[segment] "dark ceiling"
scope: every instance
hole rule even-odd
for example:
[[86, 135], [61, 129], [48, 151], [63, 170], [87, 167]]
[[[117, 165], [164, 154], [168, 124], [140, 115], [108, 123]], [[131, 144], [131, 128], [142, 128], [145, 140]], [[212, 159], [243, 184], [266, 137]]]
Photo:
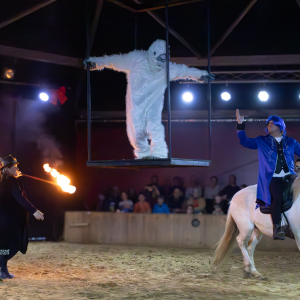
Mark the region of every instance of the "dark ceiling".
[[[85, 58], [86, 46], [87, 1], [71, 0], [58, 0], [0, 29], [0, 44], [3, 45], [81, 58]], [[214, 56], [243, 55], [300, 54], [299, 34], [300, 30], [300, 9], [295, 0], [258, 0], [238, 25], [215, 52]], [[120, 7], [108, 1], [104, 1], [92, 53], [93, 57], [105, 54], [125, 53], [133, 50], [136, 43], [138, 49], [147, 49], [153, 41], [158, 38], [165, 39], [165, 29], [145, 12], [135, 13]], [[43, 83], [58, 87], [62, 85], [70, 87], [69, 93], [70, 99], [76, 107], [85, 107], [84, 83], [81, 95], [76, 97], [79, 82], [84, 82], [84, 71], [79, 68], [70, 67], [0, 56], [0, 67], [10, 67], [16, 70], [15, 80], [20, 82]], [[207, 53], [207, 0], [169, 8], [169, 25], [205, 57]], [[125, 75], [110, 71], [104, 71], [93, 78], [94, 98], [102, 94], [102, 103], [111, 102], [115, 104], [103, 105], [98, 106], [96, 100], [93, 109], [123, 109], [126, 85]], [[215, 44], [233, 22], [249, 3], [249, 0], [210, 0], [211, 33], [211, 46]], [[36, 0], [0, 1], [0, 23], [41, 2]], [[171, 57], [182, 57], [195, 56], [191, 51], [174, 37], [170, 34]], [[164, 1], [144, 0], [142, 5], [137, 4], [135, 0], [122, 0], [121, 2], [135, 9], [140, 9], [164, 4]], [[89, 4], [89, 12], [92, 20], [97, 4], [97, 0], [91, 0]], [[153, 10], [161, 19], [165, 20], [165, 9]], [[135, 25], [138, 31], [135, 36]]]

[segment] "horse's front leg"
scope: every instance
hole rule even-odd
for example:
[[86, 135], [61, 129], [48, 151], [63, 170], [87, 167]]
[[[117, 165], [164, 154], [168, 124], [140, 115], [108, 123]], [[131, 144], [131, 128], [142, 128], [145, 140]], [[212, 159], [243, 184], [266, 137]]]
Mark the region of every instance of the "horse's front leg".
[[255, 278], [262, 279], [263, 277], [259, 272], [258, 273], [255, 267], [253, 255], [257, 244], [258, 244], [261, 239], [262, 235], [261, 231], [256, 227], [255, 227], [252, 233], [251, 239], [249, 243], [248, 251], [251, 262], [251, 275], [255, 277]]
[[250, 231], [250, 228], [247, 232], [243, 231], [245, 232], [240, 231], [240, 233], [237, 237], [236, 239], [239, 246], [243, 255], [244, 261], [244, 267], [245, 275], [247, 276], [251, 276], [252, 266], [252, 262], [250, 258], [247, 250], [249, 241], [251, 240], [251, 237], [253, 229], [252, 227]]

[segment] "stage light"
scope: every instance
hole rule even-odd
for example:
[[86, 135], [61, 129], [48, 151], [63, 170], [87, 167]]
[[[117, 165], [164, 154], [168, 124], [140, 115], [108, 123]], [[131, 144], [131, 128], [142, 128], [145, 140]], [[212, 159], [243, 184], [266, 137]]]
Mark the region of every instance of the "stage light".
[[230, 93], [226, 92], [223, 92], [221, 95], [222, 100], [227, 101], [231, 99], [231, 97]]
[[269, 98], [269, 94], [265, 91], [260, 91], [258, 95], [258, 98], [262, 101], [267, 101]]
[[48, 101], [49, 99], [49, 95], [47, 93], [43, 92], [39, 94], [39, 98], [43, 101]]
[[182, 97], [184, 101], [189, 103], [190, 102], [193, 100], [193, 96], [192, 93], [188, 92], [185, 92]]
[[10, 69], [6, 69], [8, 68], [4, 69], [3, 77], [6, 79], [13, 79], [14, 75], [14, 70]]

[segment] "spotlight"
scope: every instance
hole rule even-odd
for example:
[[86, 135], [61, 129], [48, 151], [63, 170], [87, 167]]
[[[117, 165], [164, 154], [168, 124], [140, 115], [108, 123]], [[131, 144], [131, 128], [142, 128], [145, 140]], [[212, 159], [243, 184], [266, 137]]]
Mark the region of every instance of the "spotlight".
[[193, 95], [189, 92], [185, 92], [182, 97], [185, 102], [191, 102], [193, 99]]
[[267, 101], [269, 98], [269, 94], [265, 91], [260, 91], [258, 95], [258, 98], [262, 101]]
[[49, 95], [47, 93], [43, 92], [39, 94], [39, 98], [43, 101], [48, 101], [49, 99]]
[[6, 68], [5, 70], [4, 68], [3, 78], [8, 79], [13, 79], [14, 75], [14, 70]]
[[230, 93], [226, 92], [223, 92], [221, 95], [222, 100], [227, 101], [231, 99], [231, 97]]

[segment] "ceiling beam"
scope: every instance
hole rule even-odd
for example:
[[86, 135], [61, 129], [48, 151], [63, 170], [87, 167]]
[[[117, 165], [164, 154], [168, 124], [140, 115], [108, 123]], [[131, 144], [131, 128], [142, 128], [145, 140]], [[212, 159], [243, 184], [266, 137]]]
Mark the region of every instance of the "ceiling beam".
[[[211, 66], [237, 66], [282, 65], [300, 65], [300, 54], [294, 54], [292, 55], [265, 55], [243, 56], [216, 56], [211, 58]], [[50, 53], [31, 50], [2, 45], [0, 45], [0, 55], [30, 60], [62, 65], [79, 68], [83, 68], [83, 59]], [[171, 57], [170, 61], [196, 67], [207, 67], [207, 58], [198, 59], [197, 57]]]
[[57, 0], [46, 0], [16, 15], [11, 18], [0, 23], [0, 29], [22, 18], [44, 7], [56, 1]]
[[[255, 66], [268, 65], [300, 65], [300, 54], [295, 54], [291, 55], [265, 55], [243, 56], [219, 56], [211, 57], [211, 66], [252, 66], [257, 65]], [[171, 61], [176, 63], [185, 64], [189, 66], [200, 67], [207, 67], [207, 58], [198, 59], [197, 57], [171, 57]]]
[[128, 6], [117, 0], [107, 0], [107, 1], [119, 6], [132, 12], [136, 13], [138, 11]]
[[[177, 6], [187, 4], [203, 1], [204, 0], [191, 0], [187, 1], [181, 1], [173, 3], [169, 3], [168, 6], [169, 7]], [[161, 5], [161, 6], [154, 7], [141, 9], [137, 10], [137, 12], [145, 12], [154, 10], [163, 9], [165, 8], [165, 5]]]
[[[180, 35], [174, 30], [170, 27], [169, 28], [169, 33], [171, 34], [177, 39], [191, 51], [197, 58], [201, 59], [201, 54], [190, 44]], [[159, 16], [154, 13], [150, 11], [147, 11], [148, 14], [153, 18], [161, 25], [165, 28], [166, 28], [166, 24]]]
[[0, 55], [30, 60], [43, 62], [55, 64], [60, 65], [70, 66], [72, 67], [83, 68], [83, 59], [79, 58], [72, 57], [55, 54], [43, 52], [32, 50], [27, 50], [27, 49], [11, 47], [11, 46], [0, 45]]
[[[202, 57], [200, 53], [191, 45], [180, 35], [174, 30], [173, 29], [169, 27], [169, 33], [171, 34], [183, 44], [195, 55], [200, 59]], [[151, 11], [148, 11], [148, 10], [144, 12], [146, 12], [160, 24], [165, 28], [166, 28], [166, 24], [164, 20], [163, 20], [157, 15]], [[108, 1], [133, 12], [137, 12], [137, 10], [135, 10], [125, 5], [124, 4], [117, 0], [106, 0]], [[140, 1], [134, 1], [137, 3], [142, 4], [142, 2]]]
[[227, 30], [216, 43], [211, 50], [210, 53], [211, 57], [214, 54], [217, 49], [224, 41], [230, 34], [243, 18], [257, 1], [258, 0], [251, 0], [244, 10], [243, 11], [238, 17], [238, 18], [234, 20], [234, 21], [229, 27]]

